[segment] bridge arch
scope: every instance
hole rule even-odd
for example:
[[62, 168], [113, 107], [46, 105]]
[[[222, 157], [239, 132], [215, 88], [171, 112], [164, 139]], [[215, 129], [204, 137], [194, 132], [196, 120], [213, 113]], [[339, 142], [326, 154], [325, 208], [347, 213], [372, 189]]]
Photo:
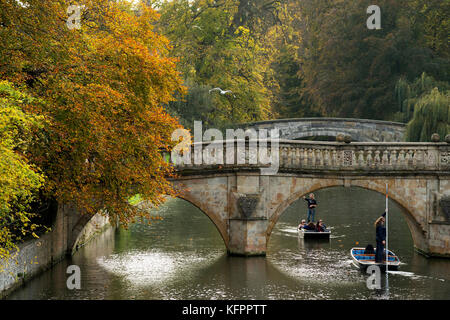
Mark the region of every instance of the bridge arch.
[[[85, 228], [92, 219], [103, 214], [99, 212], [95, 214], [78, 213], [80, 212], [72, 207], [68, 206], [64, 210], [65, 214], [71, 214], [75, 222], [72, 227], [69, 235], [67, 246], [69, 253], [77, 250], [79, 241], [82, 235]], [[184, 193], [177, 196], [177, 198], [181, 199], [191, 204], [200, 210], [204, 214], [207, 216], [217, 229], [227, 249], [229, 240], [228, 238], [227, 227], [223, 220], [219, 215], [205, 205], [201, 200], [196, 198], [193, 194], [188, 193]]]
[[191, 204], [200, 210], [201, 212], [207, 216], [217, 229], [227, 249], [228, 248], [229, 238], [228, 239], [227, 227], [223, 220], [222, 220], [218, 214], [211, 210], [207, 207], [198, 199], [191, 194], [181, 194], [176, 197], [181, 199]]
[[398, 142], [403, 140], [406, 129], [406, 125], [402, 123], [386, 121], [365, 119], [341, 118], [327, 118], [297, 118], [269, 120], [243, 124], [243, 128], [256, 130], [265, 129], [270, 130], [275, 128], [279, 129], [280, 139], [297, 140], [308, 137], [315, 137], [322, 136], [335, 137], [339, 134], [347, 135], [351, 136], [353, 141], [366, 142]]
[[[391, 188], [390, 184], [389, 198], [395, 202], [400, 207], [409, 229], [415, 247], [420, 247], [420, 245], [425, 239], [425, 234], [424, 229], [418, 221], [418, 214], [415, 208], [408, 203], [396, 192], [395, 188]], [[331, 181], [324, 185], [311, 187], [296, 192], [278, 205], [273, 213], [270, 217], [266, 237], [268, 243], [274, 227], [278, 220], [288, 207], [305, 195], [316, 192], [320, 190], [336, 187], [343, 187], [343, 184], [338, 181]], [[352, 184], [352, 187], [356, 187], [367, 190], [379, 193], [385, 195], [385, 185], [369, 183], [361, 182]]]

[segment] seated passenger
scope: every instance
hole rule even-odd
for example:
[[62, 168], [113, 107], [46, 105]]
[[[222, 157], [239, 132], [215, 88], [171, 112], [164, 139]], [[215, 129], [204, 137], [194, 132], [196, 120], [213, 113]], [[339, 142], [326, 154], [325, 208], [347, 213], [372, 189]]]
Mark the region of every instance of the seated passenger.
[[299, 230], [305, 227], [306, 225], [306, 221], [303, 219], [299, 225], [298, 228]]
[[322, 220], [319, 220], [317, 223], [316, 227], [316, 231], [319, 232], [324, 232], [329, 231], [325, 228], [327, 227], [324, 225]]
[[365, 249], [364, 252], [364, 254], [375, 254], [375, 252], [374, 247], [370, 244], [368, 244]]
[[305, 226], [304, 225], [304, 229], [310, 231], [315, 231], [315, 229], [316, 231], [315, 226], [313, 222], [311, 222]]

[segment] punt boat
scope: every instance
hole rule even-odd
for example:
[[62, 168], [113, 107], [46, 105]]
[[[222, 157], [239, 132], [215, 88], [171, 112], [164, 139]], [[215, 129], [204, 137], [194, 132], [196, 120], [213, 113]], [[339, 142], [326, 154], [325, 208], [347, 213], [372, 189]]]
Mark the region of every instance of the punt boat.
[[331, 231], [328, 229], [327, 231], [321, 232], [306, 230], [302, 228], [298, 230], [298, 233], [299, 237], [306, 239], [329, 239], [331, 234]]
[[[365, 253], [365, 248], [353, 247], [350, 252], [353, 262], [356, 266], [362, 269], [366, 269], [369, 265], [377, 265], [381, 268], [384, 272], [386, 268], [386, 262], [384, 259], [382, 263], [375, 263], [375, 253]], [[400, 260], [392, 251], [388, 250], [389, 253], [388, 258], [388, 270], [398, 270], [400, 264]], [[373, 250], [376, 252], [376, 249]]]

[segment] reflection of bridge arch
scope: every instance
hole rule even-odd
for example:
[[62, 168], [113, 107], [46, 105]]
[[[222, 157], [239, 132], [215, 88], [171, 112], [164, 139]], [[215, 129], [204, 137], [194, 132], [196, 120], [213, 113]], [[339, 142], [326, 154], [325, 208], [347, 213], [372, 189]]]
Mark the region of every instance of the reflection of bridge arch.
[[[268, 242], [274, 227], [279, 219], [290, 205], [299, 200], [302, 196], [307, 195], [312, 192], [313, 193], [319, 190], [337, 187], [342, 187], [342, 184], [337, 180], [331, 181], [327, 184], [314, 189], [310, 189], [305, 192], [304, 190], [294, 193], [277, 207], [270, 219], [267, 231], [267, 244]], [[414, 244], [419, 243], [424, 240], [424, 233], [420, 225], [417, 221], [417, 213], [413, 213], [409, 210], [414, 210], [414, 208], [410, 206], [402, 200], [397, 198], [396, 194], [390, 190], [390, 199], [399, 205], [404, 216], [413, 239]], [[383, 194], [385, 194], [385, 188], [382, 188], [381, 183], [377, 186], [370, 186], [366, 183], [359, 183], [359, 185], [352, 185], [352, 187], [357, 187]], [[385, 208], [380, 208], [380, 215], [384, 209]]]
[[353, 141], [366, 142], [394, 142], [402, 141], [405, 133], [405, 124], [396, 122], [362, 119], [336, 118], [298, 118], [294, 119], [282, 119], [249, 123], [242, 125], [246, 128], [263, 129], [269, 129], [278, 128], [280, 131], [280, 139], [299, 140], [303, 138], [320, 136], [327, 137], [335, 137], [339, 134], [347, 135], [351, 136]]

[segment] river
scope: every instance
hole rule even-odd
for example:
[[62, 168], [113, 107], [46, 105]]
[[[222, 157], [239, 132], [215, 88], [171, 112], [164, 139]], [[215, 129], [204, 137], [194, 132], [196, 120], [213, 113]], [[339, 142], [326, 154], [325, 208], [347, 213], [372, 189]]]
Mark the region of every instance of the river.
[[[387, 291], [385, 275], [381, 275], [383, 290], [369, 290], [365, 282], [369, 276], [353, 266], [349, 253], [351, 247], [374, 244], [374, 220], [384, 211], [385, 197], [375, 192], [357, 188], [334, 187], [315, 192], [319, 204], [316, 215], [332, 228], [332, 238], [326, 242], [309, 242], [298, 238], [296, 228], [301, 218], [306, 216], [306, 203], [301, 199], [291, 205], [279, 219], [270, 238], [266, 257], [227, 257], [225, 246], [219, 233], [208, 217], [188, 202], [178, 199], [171, 199], [156, 212], [164, 220], [155, 220], [150, 224], [134, 224], [127, 229], [108, 230], [82, 248], [78, 252], [37, 277], [10, 295], [7, 299], [353, 299], [450, 299], [450, 259], [427, 259], [414, 251], [412, 239], [401, 208], [394, 202], [389, 202], [389, 237], [390, 247], [399, 257], [402, 262], [399, 272], [389, 274]], [[79, 265], [81, 272], [81, 289], [70, 290], [66, 288], [67, 268], [71, 264]]]

